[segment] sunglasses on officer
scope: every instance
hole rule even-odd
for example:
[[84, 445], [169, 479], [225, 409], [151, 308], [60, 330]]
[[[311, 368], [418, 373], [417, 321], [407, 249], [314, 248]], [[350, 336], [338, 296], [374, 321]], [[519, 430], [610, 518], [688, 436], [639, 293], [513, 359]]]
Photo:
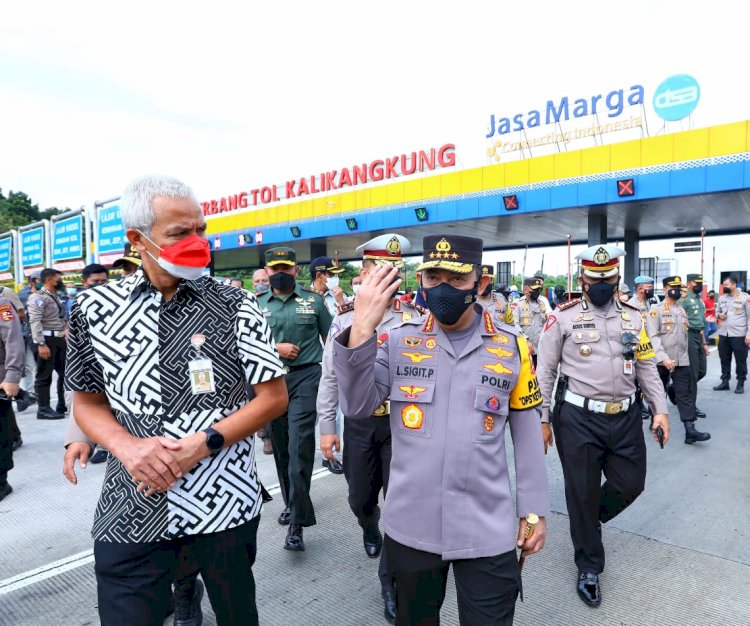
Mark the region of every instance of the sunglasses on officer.
[[621, 332], [621, 341], [623, 345], [623, 356], [626, 361], [632, 361], [635, 357], [635, 350], [640, 341], [634, 333], [627, 331]]

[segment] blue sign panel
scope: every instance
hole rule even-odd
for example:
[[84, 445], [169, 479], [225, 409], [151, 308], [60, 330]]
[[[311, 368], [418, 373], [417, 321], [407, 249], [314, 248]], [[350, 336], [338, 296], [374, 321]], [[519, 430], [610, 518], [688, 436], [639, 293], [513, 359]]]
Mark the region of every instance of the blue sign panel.
[[38, 227], [22, 232], [21, 237], [22, 265], [24, 268], [44, 265], [44, 226], [38, 226]]
[[0, 240], [0, 273], [9, 271], [11, 267], [12, 251], [12, 237], [7, 237]]
[[700, 88], [698, 82], [692, 76], [685, 74], [671, 76], [662, 82], [654, 93], [653, 104], [656, 114], [666, 121], [677, 121], [689, 116], [697, 106], [700, 98]]
[[125, 235], [125, 230], [122, 222], [119, 204], [100, 208], [97, 219], [98, 221], [98, 241], [96, 242], [97, 250], [99, 255], [123, 252], [126, 240]]
[[83, 244], [83, 234], [82, 217], [80, 214], [53, 223], [52, 244], [52, 263], [75, 259], [80, 259], [84, 257]]

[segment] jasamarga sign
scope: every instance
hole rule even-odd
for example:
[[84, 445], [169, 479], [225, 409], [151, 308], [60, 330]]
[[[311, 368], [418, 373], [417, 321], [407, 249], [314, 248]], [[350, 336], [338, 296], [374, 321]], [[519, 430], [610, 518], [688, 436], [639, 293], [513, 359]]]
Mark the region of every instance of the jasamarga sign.
[[598, 94], [585, 98], [581, 97], [574, 99], [564, 96], [558, 100], [548, 100], [544, 106], [524, 112], [520, 112], [508, 117], [497, 117], [492, 113], [489, 122], [489, 131], [485, 138], [490, 138], [496, 135], [503, 135], [513, 131], [522, 131], [527, 128], [534, 128], [542, 125], [563, 122], [596, 114], [606, 114], [608, 118], [615, 118], [622, 114], [626, 106], [642, 105], [644, 101], [644, 87], [639, 84], [625, 89], [613, 90], [606, 94]]

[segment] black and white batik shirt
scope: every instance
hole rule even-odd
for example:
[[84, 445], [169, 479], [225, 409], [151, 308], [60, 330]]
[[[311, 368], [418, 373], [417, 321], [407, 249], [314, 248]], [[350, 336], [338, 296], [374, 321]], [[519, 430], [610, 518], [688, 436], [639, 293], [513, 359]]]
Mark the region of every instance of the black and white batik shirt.
[[[134, 276], [80, 293], [71, 310], [65, 382], [69, 390], [106, 394], [117, 421], [131, 434], [138, 437], [164, 436], [178, 439], [202, 430], [240, 409], [247, 401], [247, 384], [262, 383], [285, 373], [268, 326], [252, 294], [205, 277], [195, 281], [182, 281], [172, 299], [166, 302], [140, 270]], [[137, 492], [128, 472], [119, 460], [110, 454], [92, 531], [95, 540], [123, 543], [160, 541], [187, 535], [213, 533], [242, 525], [258, 515], [262, 505], [252, 436], [222, 450], [217, 456], [204, 458], [167, 492], [147, 498]], [[189, 362], [197, 357], [190, 338], [199, 333], [206, 337], [200, 356], [212, 360], [216, 392], [194, 396], [190, 383]]]

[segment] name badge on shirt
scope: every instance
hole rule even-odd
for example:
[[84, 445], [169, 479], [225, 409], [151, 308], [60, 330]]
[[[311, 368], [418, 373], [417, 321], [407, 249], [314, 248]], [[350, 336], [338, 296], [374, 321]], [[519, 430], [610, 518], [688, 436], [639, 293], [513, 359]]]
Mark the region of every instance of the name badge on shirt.
[[213, 371], [212, 360], [205, 358], [200, 358], [189, 361], [189, 375], [193, 395], [197, 395], [211, 393], [215, 391], [214, 375]]
[[624, 363], [624, 374], [627, 375], [633, 375], [633, 361], [629, 360], [625, 360]]

